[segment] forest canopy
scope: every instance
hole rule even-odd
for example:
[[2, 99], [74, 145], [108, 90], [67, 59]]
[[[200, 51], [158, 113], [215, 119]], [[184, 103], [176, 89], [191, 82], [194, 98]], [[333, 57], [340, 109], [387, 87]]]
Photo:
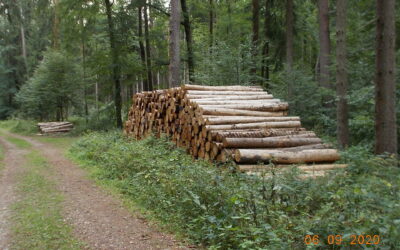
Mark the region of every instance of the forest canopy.
[[[288, 0], [284, 1], [268, 0], [170, 0], [101, 1], [61, 0], [0, 0], [0, 119], [15, 117], [49, 121], [78, 117], [85, 120], [88, 127], [120, 127], [130, 105], [132, 95], [140, 91], [164, 88], [190, 82], [207, 85], [261, 85], [268, 91], [289, 102], [291, 114], [301, 115], [304, 126], [311, 127], [328, 137], [338, 137], [339, 146], [361, 143], [372, 150], [376, 133], [384, 138], [397, 137], [399, 116], [399, 74], [377, 76], [391, 65], [399, 73], [400, 38], [394, 34], [400, 32], [400, 6], [393, 0], [383, 2], [366, 0]], [[379, 31], [392, 27], [394, 36], [380, 38]], [[376, 119], [392, 121], [388, 133], [384, 125], [382, 131]], [[378, 54], [380, 44], [383, 50], [390, 49], [388, 53]], [[382, 61], [386, 68], [380, 70], [376, 63]], [[386, 96], [379, 96], [378, 88], [382, 88]], [[389, 152], [395, 148], [391, 144]]]

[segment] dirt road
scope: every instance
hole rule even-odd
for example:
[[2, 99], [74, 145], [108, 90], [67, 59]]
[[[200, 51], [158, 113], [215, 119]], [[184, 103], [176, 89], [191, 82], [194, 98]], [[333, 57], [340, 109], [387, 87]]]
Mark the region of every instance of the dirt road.
[[[133, 214], [127, 210], [119, 199], [112, 196], [100, 188], [86, 176], [86, 172], [64, 157], [63, 150], [52, 145], [38, 141], [34, 138], [12, 134], [10, 135], [30, 142], [37, 151], [41, 152], [46, 158], [54, 170], [48, 177], [55, 181], [57, 187], [64, 195], [63, 211], [65, 220], [73, 227], [75, 237], [83, 242], [91, 249], [188, 249], [175, 239], [171, 235], [158, 231], [153, 225], [149, 225], [138, 213]], [[7, 248], [9, 233], [7, 222], [9, 213], [9, 207], [16, 199], [13, 191], [18, 173], [21, 169], [24, 151], [18, 149], [2, 138], [1, 142], [6, 146], [5, 166], [0, 179], [0, 249]]]

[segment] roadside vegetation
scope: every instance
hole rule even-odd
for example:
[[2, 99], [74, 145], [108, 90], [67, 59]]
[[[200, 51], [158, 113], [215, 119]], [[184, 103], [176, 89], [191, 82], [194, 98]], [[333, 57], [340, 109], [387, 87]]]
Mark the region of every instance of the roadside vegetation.
[[151, 216], [198, 244], [202, 244], [213, 249], [239, 248], [243, 249], [256, 248], [268, 246], [272, 248], [304, 248], [304, 238], [306, 234], [319, 235], [321, 247], [327, 246], [327, 238], [329, 234], [342, 234], [345, 243], [349, 243], [352, 235], [380, 235], [380, 245], [389, 248], [400, 246], [400, 212], [398, 200], [400, 199], [400, 171], [394, 158], [386, 157], [378, 157], [370, 154], [367, 148], [353, 147], [344, 152], [342, 161], [349, 164], [347, 171], [337, 170], [329, 176], [315, 179], [299, 180], [295, 170], [282, 176], [258, 177], [237, 173], [229, 166], [217, 168], [213, 165], [203, 161], [195, 161], [182, 150], [175, 147], [165, 139], [158, 139], [151, 137], [141, 141], [124, 138], [119, 131], [106, 133], [90, 133], [75, 143], [70, 151], [70, 156], [88, 169], [98, 181], [115, 189], [126, 198], [132, 200], [141, 207], [151, 212]]

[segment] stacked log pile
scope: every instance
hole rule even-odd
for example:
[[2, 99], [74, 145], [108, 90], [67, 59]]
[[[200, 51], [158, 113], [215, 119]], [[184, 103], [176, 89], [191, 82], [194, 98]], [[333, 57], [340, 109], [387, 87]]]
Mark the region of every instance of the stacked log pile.
[[39, 128], [41, 134], [50, 134], [65, 133], [70, 132], [73, 128], [73, 124], [69, 122], [47, 122], [45, 123], [38, 123], [37, 125]]
[[288, 116], [288, 103], [275, 98], [259, 87], [249, 86], [214, 86], [184, 85], [182, 87], [138, 93], [133, 98], [133, 104], [129, 112], [125, 127], [125, 133], [138, 139], [145, 137], [154, 132], [158, 137], [162, 132], [169, 136], [178, 146], [183, 147], [195, 158], [203, 158], [207, 160], [226, 161], [231, 158], [236, 162], [241, 171], [258, 171], [259, 167], [255, 165], [259, 163], [290, 164], [322, 164], [333, 163], [339, 159], [338, 152], [322, 142], [313, 132], [301, 127], [300, 117], [294, 116]]

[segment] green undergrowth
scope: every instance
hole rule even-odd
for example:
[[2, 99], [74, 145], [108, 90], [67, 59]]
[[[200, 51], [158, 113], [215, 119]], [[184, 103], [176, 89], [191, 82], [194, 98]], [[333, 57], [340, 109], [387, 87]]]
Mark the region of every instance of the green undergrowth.
[[36, 127], [37, 122], [29, 120], [11, 119], [13, 120], [10, 120], [0, 121], [0, 128], [2, 128], [11, 131], [9, 132], [17, 133], [25, 135], [29, 135], [38, 133], [39, 132], [37, 126]]
[[376, 157], [369, 154], [368, 149], [352, 148], [343, 153], [343, 161], [349, 164], [347, 171], [337, 170], [328, 176], [315, 179], [300, 180], [296, 177], [299, 173], [294, 170], [282, 176], [258, 177], [237, 173], [227, 168], [222, 168], [203, 161], [195, 161], [182, 150], [178, 149], [165, 139], [148, 138], [140, 141], [125, 138], [117, 132], [88, 134], [75, 143], [70, 151], [71, 157], [90, 170], [98, 181], [112, 186], [119, 191], [122, 196], [133, 201], [142, 208], [149, 211], [161, 224], [168, 225], [170, 229], [184, 235], [193, 242], [214, 249], [305, 249], [304, 238], [307, 234], [319, 235], [319, 247], [324, 248], [328, 246], [327, 237], [331, 234], [343, 234], [344, 244], [349, 244], [352, 234], [380, 235], [381, 241], [378, 247], [387, 249], [400, 247], [400, 170], [395, 159], [388, 157]]
[[63, 199], [62, 195], [55, 189], [54, 183], [46, 178], [46, 173], [51, 172], [51, 168], [43, 157], [37, 151], [31, 151], [26, 157], [25, 172], [19, 181], [18, 188], [18, 193], [21, 198], [18, 201], [14, 206], [13, 225], [13, 249], [81, 249], [82, 245], [72, 237], [72, 228], [64, 222], [61, 203]]

